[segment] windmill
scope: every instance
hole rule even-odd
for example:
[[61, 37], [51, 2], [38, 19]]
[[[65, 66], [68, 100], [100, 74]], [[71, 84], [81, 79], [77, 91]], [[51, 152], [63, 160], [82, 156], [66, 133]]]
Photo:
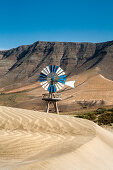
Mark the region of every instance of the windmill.
[[42, 100], [48, 101], [47, 102], [47, 114], [49, 111], [49, 104], [52, 103], [53, 103], [57, 114], [58, 112], [59, 114], [57, 103], [57, 101], [61, 100], [60, 94], [55, 92], [61, 90], [64, 86], [65, 85], [69, 86], [73, 88], [74, 88], [74, 85], [75, 81], [66, 81], [66, 77], [65, 73], [62, 68], [58, 67], [60, 66], [52, 65], [48, 65], [50, 66], [47, 66], [41, 71], [39, 79], [40, 81], [40, 83], [44, 89], [49, 91], [49, 93], [47, 94], [43, 94]]

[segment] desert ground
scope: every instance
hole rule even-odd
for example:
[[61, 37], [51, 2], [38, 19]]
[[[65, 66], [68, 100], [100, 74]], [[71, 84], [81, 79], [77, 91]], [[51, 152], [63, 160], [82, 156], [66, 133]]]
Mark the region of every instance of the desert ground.
[[[113, 105], [113, 81], [110, 80], [106, 78], [99, 73], [98, 68], [96, 68], [75, 76], [67, 77], [67, 81], [74, 80], [75, 80], [75, 88], [71, 88], [67, 86], [63, 86], [65, 87], [60, 91], [63, 100], [58, 103], [59, 109], [61, 113], [64, 112], [78, 111], [80, 110], [81, 112], [81, 106], [77, 103], [80, 101], [88, 101], [88, 102], [92, 101], [95, 103], [94, 107], [96, 107], [96, 104], [98, 105], [97, 108], [102, 107], [100, 101], [104, 100], [104, 105], [108, 106]], [[40, 84], [40, 82], [37, 82], [30, 85], [19, 88], [8, 90], [9, 88], [8, 86], [1, 89], [2, 95], [0, 95], [0, 105], [10, 106], [13, 107], [27, 109], [42, 111], [46, 111], [46, 102], [42, 100], [42, 94], [47, 93], [49, 93], [43, 89]], [[54, 111], [53, 109], [52, 112]]]
[[19, 109], [10, 107], [0, 106], [0, 170], [113, 170], [113, 133], [110, 132], [100, 127], [94, 123], [88, 120], [76, 118], [71, 116], [59, 115], [54, 114], [50, 113], [49, 114], [42, 112], [23, 109]]

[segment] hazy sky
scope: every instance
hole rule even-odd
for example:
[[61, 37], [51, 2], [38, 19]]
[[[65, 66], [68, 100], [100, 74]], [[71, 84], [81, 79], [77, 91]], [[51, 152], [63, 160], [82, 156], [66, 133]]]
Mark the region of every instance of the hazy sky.
[[7, 49], [19, 46], [25, 44], [31, 44], [36, 41], [40, 40], [41, 41], [57, 41], [88, 42], [101, 42], [113, 40], [113, 0], [0, 0], [0, 49]]

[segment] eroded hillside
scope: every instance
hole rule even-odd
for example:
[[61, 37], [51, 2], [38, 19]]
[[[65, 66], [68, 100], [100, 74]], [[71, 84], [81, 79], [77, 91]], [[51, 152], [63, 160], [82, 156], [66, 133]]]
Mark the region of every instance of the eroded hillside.
[[61, 42], [41, 42], [39, 41], [31, 45], [21, 46], [20, 47], [5, 51], [1, 51], [0, 54], [0, 88], [4, 87], [7, 89], [12, 89], [16, 88], [33, 83], [37, 81], [41, 70], [42, 70], [42, 68], [50, 64], [54, 64], [59, 65], [65, 70], [66, 74], [71, 76], [72, 75], [78, 74], [85, 71], [98, 66], [98, 69], [101, 74], [107, 78], [112, 79], [113, 79], [113, 71], [112, 67], [113, 59], [113, 41], [102, 43], [96, 43], [98, 44], [90, 43], [83, 43]]

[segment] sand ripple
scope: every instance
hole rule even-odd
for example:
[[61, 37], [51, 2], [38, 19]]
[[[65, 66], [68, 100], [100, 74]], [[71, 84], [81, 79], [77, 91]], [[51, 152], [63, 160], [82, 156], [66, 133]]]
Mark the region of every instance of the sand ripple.
[[[48, 114], [35, 111], [5, 107], [1, 106], [0, 109], [0, 167], [2, 170], [9, 169], [14, 170], [18, 169], [19, 170], [23, 169], [30, 170], [34, 169], [39, 170], [73, 170], [77, 169], [78, 170], [82, 169], [87, 165], [88, 159], [94, 163], [90, 155], [97, 159], [97, 155], [96, 153], [101, 147], [101, 152], [106, 152], [106, 154], [109, 159], [110, 164], [109, 169], [111, 168], [111, 162], [113, 162], [113, 135], [99, 127], [93, 123], [87, 120], [78, 119], [67, 116], [61, 116], [53, 114]], [[98, 168], [101, 165], [96, 163]], [[108, 166], [107, 160], [105, 165]], [[83, 163], [83, 168], [81, 162], [81, 160]], [[83, 161], [83, 158], [87, 159]], [[82, 151], [87, 150], [84, 152]]]

